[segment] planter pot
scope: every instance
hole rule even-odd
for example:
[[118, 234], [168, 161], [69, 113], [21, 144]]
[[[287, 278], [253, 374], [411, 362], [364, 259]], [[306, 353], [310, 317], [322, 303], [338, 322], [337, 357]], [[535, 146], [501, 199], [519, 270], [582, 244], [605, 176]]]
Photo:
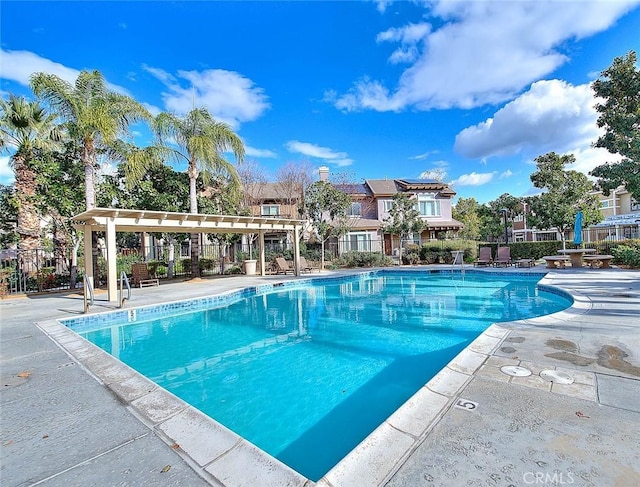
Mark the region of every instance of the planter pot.
[[256, 275], [256, 268], [257, 260], [245, 260], [244, 263], [244, 271], [245, 275]]

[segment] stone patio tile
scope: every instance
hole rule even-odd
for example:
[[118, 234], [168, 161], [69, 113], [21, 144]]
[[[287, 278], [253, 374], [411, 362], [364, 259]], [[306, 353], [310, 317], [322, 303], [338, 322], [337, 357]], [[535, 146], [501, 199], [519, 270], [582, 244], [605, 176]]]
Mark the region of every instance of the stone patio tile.
[[444, 414], [443, 409], [449, 401], [448, 397], [438, 394], [424, 387], [413, 396], [398, 410], [393, 415], [387, 419], [387, 422], [395, 428], [417, 437], [423, 434], [430, 425], [442, 414]]
[[387, 423], [383, 423], [344, 459], [324, 476], [331, 486], [370, 486], [379, 485], [393, 468], [414, 444], [414, 438], [394, 428]]
[[434, 392], [450, 397], [458, 393], [459, 391], [470, 378], [470, 376], [453, 370], [447, 367], [446, 367], [429, 381], [426, 386], [427, 387]]

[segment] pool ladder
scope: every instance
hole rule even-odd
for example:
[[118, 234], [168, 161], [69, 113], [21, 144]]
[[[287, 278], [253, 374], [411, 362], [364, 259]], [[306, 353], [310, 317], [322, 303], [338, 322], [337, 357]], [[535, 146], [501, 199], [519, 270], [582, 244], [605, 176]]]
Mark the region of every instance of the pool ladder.
[[[121, 271], [120, 279], [119, 292], [120, 299], [119, 300], [121, 309], [125, 306], [125, 301], [130, 300], [131, 296], [131, 289], [129, 281], [127, 275], [124, 271]], [[128, 292], [126, 297], [124, 297], [124, 288], [125, 284]]]
[[454, 259], [451, 270], [453, 271], [455, 268], [457, 264], [458, 266], [459, 264], [462, 275], [464, 275], [465, 270], [464, 265], [464, 251], [452, 251], [452, 256], [453, 254]]
[[84, 313], [87, 313], [89, 311], [89, 307], [94, 304], [94, 292], [91, 279], [89, 276], [85, 275], [84, 278], [83, 296], [84, 300]]

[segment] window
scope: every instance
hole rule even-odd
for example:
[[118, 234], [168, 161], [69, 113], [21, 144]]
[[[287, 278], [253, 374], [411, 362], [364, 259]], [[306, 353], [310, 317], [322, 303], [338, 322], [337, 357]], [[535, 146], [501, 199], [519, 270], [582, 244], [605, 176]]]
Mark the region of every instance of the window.
[[393, 206], [393, 200], [383, 200], [383, 210], [386, 212], [390, 212]]
[[264, 216], [279, 216], [280, 212], [279, 209], [279, 205], [262, 205], [261, 208], [261, 215]]
[[435, 198], [435, 194], [418, 194], [418, 210], [421, 216], [440, 216], [440, 201]]
[[344, 247], [344, 251], [371, 251], [371, 240], [369, 234], [365, 232], [351, 232], [345, 236]]
[[611, 205], [611, 201], [609, 200], [601, 200], [600, 203], [600, 208], [605, 209], [610, 207]]
[[631, 211], [635, 211], [640, 210], [640, 202], [637, 201], [633, 198], [631, 198], [630, 207]]
[[357, 202], [355, 202], [351, 204], [351, 206], [348, 211], [348, 215], [351, 216], [361, 216], [361, 203]]

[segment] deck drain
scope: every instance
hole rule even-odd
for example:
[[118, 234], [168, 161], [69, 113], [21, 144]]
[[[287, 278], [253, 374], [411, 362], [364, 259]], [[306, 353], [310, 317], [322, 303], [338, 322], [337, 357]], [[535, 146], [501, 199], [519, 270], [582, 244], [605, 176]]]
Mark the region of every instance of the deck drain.
[[524, 367], [518, 366], [506, 365], [508, 366], [503, 366], [500, 370], [507, 375], [514, 377], [526, 377], [531, 375], [532, 373], [530, 370]]
[[568, 374], [555, 370], [543, 370], [539, 374], [542, 379], [555, 383], [560, 384], [572, 384], [575, 379]]

